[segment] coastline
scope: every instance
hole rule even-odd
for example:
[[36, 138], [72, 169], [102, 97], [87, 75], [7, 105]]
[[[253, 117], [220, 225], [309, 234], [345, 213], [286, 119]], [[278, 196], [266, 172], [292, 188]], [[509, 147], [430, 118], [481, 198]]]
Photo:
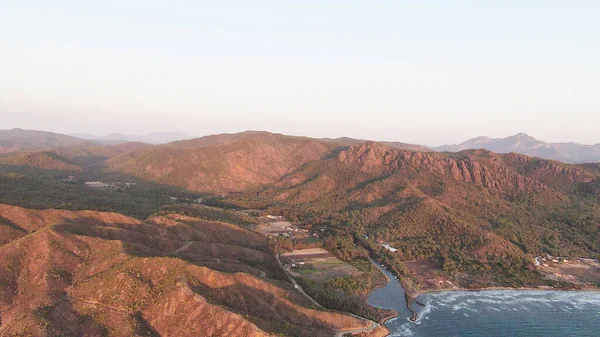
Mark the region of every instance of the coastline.
[[[406, 291], [405, 280], [401, 276], [398, 280], [403, 290], [407, 309], [411, 314], [410, 321], [415, 322], [418, 317], [417, 311], [412, 308], [414, 303], [423, 306], [425, 306], [416, 299], [421, 295], [428, 293], [451, 292], [465, 291], [472, 292], [477, 292], [501, 290], [508, 291], [546, 291], [579, 292], [600, 292], [600, 287], [584, 287], [577, 289], [565, 289], [549, 287], [493, 287], [471, 288], [459, 288], [459, 287], [440, 289], [427, 289], [411, 291]], [[388, 275], [382, 271], [376, 260], [370, 259], [377, 269], [385, 278], [387, 282], [383, 285], [377, 285], [371, 289], [365, 299], [368, 304], [368, 299], [375, 290], [387, 286], [391, 281]], [[399, 313], [390, 309], [386, 309], [394, 312], [394, 314], [381, 318], [379, 323], [385, 326], [386, 322], [399, 316]]]
[[438, 289], [420, 290], [416, 291], [409, 294], [410, 298], [415, 298], [423, 294], [429, 293], [444, 292], [465, 291], [474, 292], [483, 291], [506, 290], [533, 291], [552, 291], [575, 292], [600, 292], [600, 288], [592, 287], [588, 288], [574, 289], [566, 289], [547, 287], [517, 287], [519, 288], [511, 287], [494, 287], [472, 288], [462, 288], [458, 287], [456, 288], [448, 288]]

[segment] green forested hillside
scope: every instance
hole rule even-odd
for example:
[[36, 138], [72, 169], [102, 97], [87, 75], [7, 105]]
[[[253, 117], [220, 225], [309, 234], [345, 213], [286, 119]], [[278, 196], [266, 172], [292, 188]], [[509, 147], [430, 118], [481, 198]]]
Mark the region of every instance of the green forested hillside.
[[[533, 257], [545, 254], [574, 257], [600, 257], [600, 200], [598, 196], [599, 176], [594, 166], [570, 165], [513, 154], [500, 155], [485, 151], [468, 151], [455, 154], [421, 153], [391, 149], [374, 143], [353, 146], [336, 157], [313, 162], [287, 176], [274, 186], [233, 198], [230, 202], [243, 206], [262, 206], [323, 230], [321, 235], [330, 249], [346, 260], [365, 259], [369, 252], [387, 260], [400, 275], [406, 270], [400, 261], [434, 259], [441, 264], [443, 273], [465, 287], [554, 285], [533, 269]], [[388, 242], [399, 251], [394, 253], [381, 248], [380, 242]]]

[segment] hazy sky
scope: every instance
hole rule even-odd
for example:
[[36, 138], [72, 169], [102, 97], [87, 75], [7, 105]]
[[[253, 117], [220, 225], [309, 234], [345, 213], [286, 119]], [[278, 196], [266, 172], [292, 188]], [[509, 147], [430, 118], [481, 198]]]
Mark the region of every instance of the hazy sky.
[[544, 141], [572, 141], [600, 144], [600, 1], [550, 0], [447, 1], [258, 1], [60, 1], [0, 0], [0, 130], [17, 127], [67, 133], [76, 132], [141, 134], [156, 131], [177, 131], [193, 135], [240, 131], [250, 129], [311, 136], [348, 136], [380, 140], [393, 140], [434, 145], [457, 142], [481, 135], [500, 137], [524, 131]]

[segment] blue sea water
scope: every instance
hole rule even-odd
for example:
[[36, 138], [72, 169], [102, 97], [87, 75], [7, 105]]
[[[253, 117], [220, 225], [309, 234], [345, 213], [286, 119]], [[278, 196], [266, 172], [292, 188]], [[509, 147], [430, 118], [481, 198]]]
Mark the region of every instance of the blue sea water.
[[549, 336], [600, 337], [600, 292], [592, 292], [519, 290], [451, 291], [428, 293], [418, 296], [417, 301], [423, 305], [413, 303], [411, 307], [419, 314], [415, 322], [410, 321], [411, 314], [407, 307], [402, 287], [389, 272], [383, 270], [392, 280], [385, 287], [374, 290], [368, 298], [369, 303], [374, 306], [397, 311], [401, 315], [384, 323], [391, 332], [390, 336], [419, 336], [423, 337], [434, 336], [457, 336], [464, 337], [477, 336], [494, 337], [499, 336], [526, 337]]

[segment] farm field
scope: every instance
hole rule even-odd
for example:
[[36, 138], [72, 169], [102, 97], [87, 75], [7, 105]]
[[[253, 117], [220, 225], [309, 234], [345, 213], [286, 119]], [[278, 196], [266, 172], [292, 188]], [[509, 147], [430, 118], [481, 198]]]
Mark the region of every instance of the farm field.
[[321, 248], [308, 249], [298, 250], [282, 254], [281, 256], [285, 266], [291, 274], [297, 277], [301, 277], [319, 281], [325, 281], [336, 278], [349, 276], [354, 277], [362, 274], [358, 269], [347, 263], [342, 261], [326, 250]]

